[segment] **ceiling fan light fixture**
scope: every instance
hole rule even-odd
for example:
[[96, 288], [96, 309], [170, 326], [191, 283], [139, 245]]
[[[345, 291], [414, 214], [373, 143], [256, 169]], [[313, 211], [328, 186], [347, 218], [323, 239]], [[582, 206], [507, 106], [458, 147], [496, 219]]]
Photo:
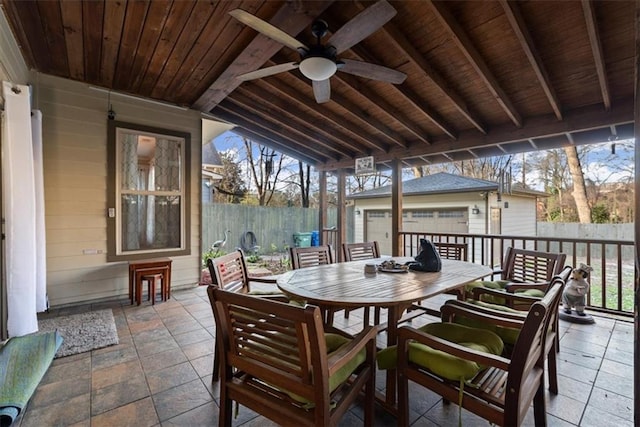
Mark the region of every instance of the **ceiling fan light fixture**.
[[302, 60], [299, 65], [299, 68], [303, 75], [313, 81], [322, 81], [327, 79], [334, 75], [337, 69], [336, 63], [330, 59], [317, 56], [319, 57], [308, 57]]

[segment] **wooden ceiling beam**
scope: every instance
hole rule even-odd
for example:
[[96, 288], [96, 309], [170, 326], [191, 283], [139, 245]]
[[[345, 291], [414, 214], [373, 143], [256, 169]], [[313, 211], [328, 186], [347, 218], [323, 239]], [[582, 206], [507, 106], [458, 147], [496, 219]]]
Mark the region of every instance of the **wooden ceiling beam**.
[[589, 0], [582, 0], [582, 8], [583, 10], [589, 38], [593, 55], [601, 91], [604, 105], [607, 112], [611, 107], [611, 97], [606, 72], [606, 67], [602, 51], [602, 45], [600, 37], [593, 3]]
[[[558, 121], [554, 114], [534, 117], [529, 118], [523, 127], [514, 129], [511, 125], [494, 126], [487, 135], [480, 135], [476, 132], [470, 130], [461, 133], [456, 143], [454, 152], [476, 148], [487, 147], [499, 144], [506, 144], [521, 141], [529, 141], [534, 138], [539, 139], [569, 133], [583, 132], [613, 125], [633, 122], [633, 99], [626, 99], [614, 104], [609, 112], [604, 112], [600, 104], [564, 111], [564, 121]], [[441, 139], [428, 146], [421, 145], [413, 147], [407, 150], [399, 150], [395, 149], [377, 158], [380, 162], [396, 158], [418, 157], [422, 155], [439, 155], [452, 151], [451, 142], [447, 139]], [[347, 161], [331, 161], [315, 167], [320, 170], [328, 170], [349, 166]]]
[[[444, 120], [440, 115], [422, 100], [418, 99], [414, 92], [401, 85], [390, 84], [391, 89], [406, 102], [411, 104], [412, 108], [422, 114], [424, 118], [431, 122], [452, 139], [456, 139], [457, 132], [448, 124]], [[370, 53], [365, 51], [361, 46], [354, 46], [351, 50], [358, 58], [358, 59], [363, 61], [382, 65], [380, 60]]]
[[426, 132], [419, 128], [410, 120], [396, 107], [392, 105], [381, 96], [357, 79], [345, 73], [338, 72], [331, 78], [334, 80], [339, 80], [344, 84], [350, 87], [352, 91], [360, 96], [363, 102], [369, 102], [375, 105], [378, 110], [386, 115], [388, 119], [398, 123], [404, 127], [407, 131], [413, 135], [415, 139], [424, 144], [430, 144], [429, 138], [425, 136]]
[[[240, 114], [246, 112], [250, 114], [255, 118], [259, 118], [264, 123], [273, 123], [270, 127], [273, 132], [289, 140], [298, 145], [304, 145], [305, 143], [299, 141], [314, 141], [316, 145], [320, 146], [326, 157], [341, 158], [346, 157], [353, 158], [353, 152], [347, 152], [334, 146], [330, 141], [320, 135], [308, 132], [308, 129], [301, 129], [298, 124], [294, 124], [286, 120], [279, 121], [274, 119], [272, 114], [257, 109], [254, 103], [238, 94], [237, 96], [227, 98], [225, 106], [230, 111]], [[334, 156], [328, 155], [335, 152]]]
[[454, 42], [462, 52], [478, 75], [482, 80], [500, 106], [517, 127], [522, 127], [523, 123], [522, 117], [518, 112], [508, 96], [504, 91], [486, 63], [480, 54], [474, 46], [468, 35], [444, 5], [440, 2], [431, 0], [426, 3], [430, 5], [435, 17], [439, 20]]
[[[240, 87], [236, 97], [235, 93], [228, 98], [231, 102], [236, 102], [245, 108], [258, 114], [264, 118], [278, 122], [284, 127], [290, 128], [293, 131], [305, 136], [311, 136], [322, 144], [326, 145], [327, 149], [345, 156], [352, 156], [354, 152], [360, 151], [361, 147], [355, 145], [339, 135], [331, 133], [329, 129], [319, 126], [311, 120], [304, 121], [299, 117], [291, 112], [296, 111], [296, 106], [285, 102], [280, 98], [259, 87], [256, 83]], [[256, 102], [256, 98], [259, 98], [264, 103]], [[345, 147], [349, 152], [343, 151]]]
[[273, 79], [261, 79], [254, 82], [259, 85], [268, 87], [271, 91], [275, 92], [294, 103], [298, 103], [302, 106], [312, 110], [321, 117], [330, 128], [336, 127], [345, 132], [348, 136], [362, 145], [367, 146], [374, 150], [387, 151], [390, 146], [378, 140], [374, 140], [364, 137], [361, 130], [346, 120], [342, 117], [326, 108], [324, 108], [313, 100], [303, 96], [297, 91], [280, 80], [278, 84], [274, 84]]
[[[233, 62], [194, 103], [193, 107], [203, 111], [209, 111], [219, 103], [242, 82], [236, 77], [244, 73], [258, 69], [277, 52], [284, 47], [281, 44], [259, 33]], [[315, 18], [320, 15], [334, 0], [319, 0], [306, 3], [304, 9], [298, 7], [297, 2], [285, 2], [269, 23], [291, 35], [296, 35], [309, 26]]]
[[385, 25], [382, 29], [387, 36], [387, 41], [392, 44], [395, 50], [403, 52], [408, 59], [421, 71], [422, 76], [430, 80], [444, 97], [449, 100], [462, 116], [483, 134], [488, 133], [478, 116], [470, 111], [466, 103], [462, 98], [451, 86], [429, 63], [425, 58], [408, 40], [397, 27], [391, 22]]
[[311, 164], [315, 164], [319, 162], [327, 161], [329, 158], [325, 152], [316, 149], [309, 143], [304, 149], [300, 149], [299, 143], [275, 131], [273, 124], [267, 122], [263, 119], [239, 108], [233, 108], [228, 106], [229, 102], [225, 100], [217, 106], [211, 114], [224, 121], [234, 124], [263, 137], [265, 139], [271, 141], [268, 145], [275, 148], [284, 153], [290, 153], [294, 158], [303, 159]]
[[545, 67], [540, 55], [535, 45], [519, 7], [516, 2], [505, 0], [499, 0], [516, 37], [529, 61], [548, 100], [558, 120], [562, 120], [562, 114], [560, 104]]

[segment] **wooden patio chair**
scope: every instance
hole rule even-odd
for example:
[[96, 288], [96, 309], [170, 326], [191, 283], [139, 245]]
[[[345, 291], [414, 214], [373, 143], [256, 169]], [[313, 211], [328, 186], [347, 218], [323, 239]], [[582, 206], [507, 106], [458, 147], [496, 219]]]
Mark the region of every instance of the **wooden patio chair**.
[[[291, 264], [293, 270], [310, 267], [329, 264], [333, 264], [334, 262], [333, 249], [328, 245], [320, 245], [322, 246], [300, 247], [290, 247], [290, 254]], [[327, 325], [332, 325], [335, 311], [333, 308], [327, 307], [321, 307], [322, 312]]]
[[[380, 258], [380, 253], [378, 241], [373, 241], [371, 242], [349, 243], [343, 243], [342, 248], [344, 262], [346, 262], [371, 259]], [[380, 325], [380, 320], [381, 311], [380, 307], [374, 307], [374, 325]], [[367, 306], [364, 309], [364, 324], [368, 326], [370, 319], [370, 311]], [[345, 309], [345, 318], [349, 318], [350, 309]]]
[[343, 243], [342, 246], [343, 258], [345, 262], [378, 258], [380, 257], [379, 245], [377, 241], [371, 241], [373, 242], [350, 243]]
[[[482, 302], [479, 298], [464, 301], [454, 300], [446, 301], [441, 310], [443, 321], [460, 323], [464, 325], [489, 329], [498, 334], [505, 344], [506, 355], [510, 355], [518, 336], [519, 328], [504, 328], [497, 326], [491, 321], [492, 317], [504, 317], [517, 321], [524, 322], [528, 311], [534, 303], [541, 300], [541, 298], [527, 295], [502, 292], [501, 297], [506, 298], [511, 301], [505, 306]], [[545, 351], [547, 362], [549, 389], [554, 394], [558, 394], [557, 367], [557, 354], [559, 350], [559, 305], [561, 297], [552, 302], [557, 305], [551, 307], [550, 320], [545, 343]], [[549, 289], [559, 283], [563, 288], [567, 277], [555, 276], [549, 284]], [[477, 288], [473, 290], [484, 293], [495, 293], [500, 291], [484, 288]]]
[[[506, 252], [500, 269], [495, 271], [494, 274], [500, 274], [500, 280], [486, 280], [473, 282], [465, 286], [465, 297], [472, 294], [475, 287], [481, 286], [490, 288], [507, 290], [510, 286], [512, 291], [518, 291], [517, 283], [526, 283], [530, 295], [541, 297], [544, 293], [552, 278], [557, 275], [560, 275], [565, 266], [566, 254], [560, 253], [554, 253], [508, 247]], [[540, 283], [540, 289], [536, 293], [534, 288], [536, 283]]]
[[468, 261], [468, 243], [438, 242], [433, 242], [436, 249], [442, 258], [457, 260]]
[[[491, 353], [497, 349], [486, 346], [487, 352], [463, 345], [468, 344], [447, 333], [448, 329], [463, 330], [464, 326], [447, 323], [425, 325], [421, 330], [405, 326], [398, 330], [397, 362], [398, 376], [399, 426], [407, 426], [409, 421], [409, 404], [408, 381], [413, 381], [442, 396], [445, 402], [457, 402], [459, 406], [497, 425], [516, 426], [521, 424], [533, 401], [535, 425], [546, 426], [546, 415], [544, 389], [544, 370], [546, 338], [553, 310], [557, 311], [562, 289], [562, 283], [555, 283], [543, 299], [534, 303], [523, 322], [495, 316], [492, 320], [497, 326], [519, 328], [519, 333], [510, 359]], [[471, 336], [480, 335], [479, 331], [492, 332], [475, 328], [468, 328]], [[443, 357], [451, 364], [445, 367]]]
[[299, 247], [290, 247], [290, 256], [293, 270], [297, 269], [314, 266], [329, 264], [334, 264], [334, 259], [333, 252], [331, 247], [327, 245], [321, 245], [323, 246]]
[[282, 425], [335, 426], [364, 390], [364, 425], [373, 425], [374, 418], [376, 329], [370, 326], [352, 339], [337, 334], [325, 334], [320, 309], [310, 305], [303, 307], [227, 292], [210, 286], [208, 293], [218, 327], [216, 338], [222, 361], [219, 426], [231, 426], [233, 417], [232, 400]]
[[[249, 277], [246, 265], [244, 254], [241, 250], [237, 250], [217, 258], [207, 258], [207, 264], [212, 280], [212, 286], [216, 286], [224, 290], [231, 292], [247, 294], [264, 298], [274, 299], [284, 302], [288, 301], [287, 297], [275, 288], [272, 290], [251, 290], [251, 283], [259, 283], [275, 285], [277, 280], [273, 278]], [[212, 383], [218, 381], [219, 377], [220, 359], [217, 346], [214, 346], [214, 354]]]

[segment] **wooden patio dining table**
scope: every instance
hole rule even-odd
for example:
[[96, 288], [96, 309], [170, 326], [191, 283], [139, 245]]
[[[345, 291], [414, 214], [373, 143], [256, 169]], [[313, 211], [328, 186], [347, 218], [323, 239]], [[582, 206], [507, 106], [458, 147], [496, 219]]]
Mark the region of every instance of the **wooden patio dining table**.
[[[396, 345], [398, 323], [404, 311], [414, 303], [454, 289], [491, 274], [492, 268], [468, 262], [443, 259], [441, 272], [417, 272], [364, 274], [364, 265], [373, 263], [379, 264], [388, 258], [338, 263], [305, 268], [291, 271], [278, 276], [277, 285], [285, 294], [297, 299], [303, 299], [312, 304], [327, 308], [351, 308], [376, 306], [388, 308], [387, 346]], [[393, 412], [396, 405], [396, 372], [390, 369], [387, 373], [386, 384], [386, 392], [382, 404]], [[396, 262], [401, 263], [414, 260], [413, 258], [395, 257]]]

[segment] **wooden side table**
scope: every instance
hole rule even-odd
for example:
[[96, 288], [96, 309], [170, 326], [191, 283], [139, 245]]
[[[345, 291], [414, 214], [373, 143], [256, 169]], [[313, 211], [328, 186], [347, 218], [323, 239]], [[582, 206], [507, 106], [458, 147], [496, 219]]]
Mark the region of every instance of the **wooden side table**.
[[161, 274], [163, 275], [163, 279], [166, 283], [166, 286], [162, 286], [167, 294], [162, 296], [162, 300], [170, 299], [171, 268], [172, 260], [169, 258], [155, 258], [155, 259], [131, 261], [129, 263], [129, 297], [132, 305], [136, 300], [140, 305], [142, 288], [142, 276], [146, 275]]

